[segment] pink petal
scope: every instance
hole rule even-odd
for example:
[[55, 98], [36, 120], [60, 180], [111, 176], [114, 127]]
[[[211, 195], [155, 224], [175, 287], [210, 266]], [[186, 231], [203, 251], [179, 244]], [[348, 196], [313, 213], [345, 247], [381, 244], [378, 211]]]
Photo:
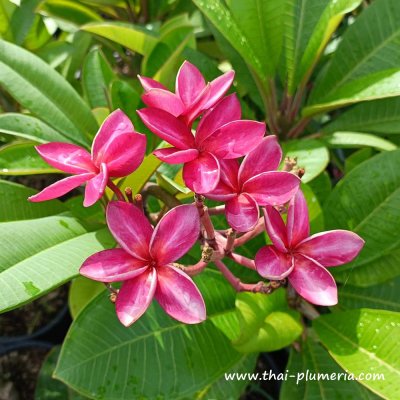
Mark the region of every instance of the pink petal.
[[272, 242], [277, 249], [281, 252], [286, 253], [287, 251], [287, 236], [286, 227], [280, 214], [274, 207], [270, 206], [266, 206], [264, 209], [264, 217], [266, 229], [269, 236]]
[[201, 73], [194, 65], [187, 61], [185, 61], [180, 68], [177, 75], [176, 80], [176, 92], [179, 96], [185, 105], [190, 105], [195, 100], [205, 87], [206, 85], [205, 81]]
[[194, 192], [201, 194], [211, 192], [217, 185], [220, 178], [220, 168], [218, 160], [211, 154], [206, 152], [200, 154], [198, 158], [185, 164], [183, 168], [183, 178], [186, 186]]
[[358, 255], [365, 243], [363, 239], [355, 233], [345, 230], [334, 230], [315, 234], [299, 243], [296, 248], [296, 252], [303, 254], [315, 260], [324, 266], [335, 266], [344, 264], [350, 262]]
[[266, 205], [281, 205], [287, 202], [294, 196], [298, 189], [300, 184], [300, 179], [293, 174], [286, 172], [270, 171], [255, 176], [244, 183], [242, 190], [252, 195], [259, 205], [263, 206]]
[[293, 248], [300, 242], [309, 236], [310, 232], [310, 227], [308, 210], [306, 201], [304, 196], [301, 190], [298, 190], [295, 196], [291, 200], [289, 206], [287, 218], [287, 235], [289, 246]]
[[179, 164], [188, 162], [193, 160], [197, 158], [199, 154], [198, 150], [194, 149], [180, 150], [174, 147], [169, 148], [159, 149], [152, 152], [156, 157], [165, 162], [171, 164]]
[[152, 256], [157, 262], [158, 265], [164, 265], [175, 261], [187, 253], [197, 240], [200, 233], [200, 220], [197, 209], [194, 205], [181, 205], [172, 209], [165, 214], [156, 227], [150, 243], [150, 252]]
[[132, 279], [126, 281], [122, 286], [117, 296], [116, 305], [116, 311], [118, 318], [123, 325], [129, 326], [142, 316], [149, 306], [154, 296], [157, 284], [157, 275], [156, 270], [152, 268]]
[[106, 162], [110, 177], [122, 177], [130, 174], [137, 169], [142, 162], [144, 158], [146, 150], [146, 136], [136, 132], [129, 133], [122, 133], [106, 146], [104, 147], [102, 156], [97, 159], [103, 163]]
[[87, 182], [85, 190], [84, 202], [83, 205], [87, 208], [95, 203], [103, 196], [108, 180], [108, 173], [106, 165], [103, 163], [101, 166], [101, 171], [95, 176]]
[[135, 277], [143, 273], [148, 267], [147, 263], [142, 260], [137, 260], [130, 255], [123, 249], [118, 248], [114, 249], [104, 250], [94, 254], [85, 260], [80, 269], [80, 274], [91, 279], [102, 282], [111, 282], [124, 281]]
[[233, 94], [228, 96], [224, 99], [217, 105], [213, 109], [208, 111], [201, 119], [197, 128], [195, 139], [196, 143], [199, 145], [219, 128], [228, 123], [237, 120], [241, 119], [241, 108], [240, 103], [235, 94]]
[[219, 158], [231, 159], [240, 157], [250, 152], [261, 143], [265, 130], [265, 124], [257, 121], [241, 120], [239, 121], [233, 121], [224, 125], [203, 141], [201, 146], [207, 151], [214, 154]]
[[108, 146], [120, 135], [126, 133], [134, 133], [134, 128], [129, 118], [119, 109], [117, 109], [110, 114], [104, 121], [96, 135], [93, 142], [92, 147], [92, 158], [94, 163], [98, 166], [103, 162], [103, 154]]
[[281, 252], [273, 246], [263, 246], [257, 253], [255, 257], [255, 263], [257, 271], [260, 275], [267, 279], [274, 280], [281, 280], [288, 276], [292, 271], [294, 267], [293, 257], [286, 253]]
[[264, 172], [272, 171], [277, 169], [282, 159], [282, 150], [278, 143], [276, 136], [270, 136], [265, 137], [259, 145], [245, 157], [240, 167], [239, 179], [242, 184], [252, 177]]
[[299, 295], [313, 304], [325, 306], [332, 306], [337, 304], [337, 288], [333, 277], [324, 267], [313, 261], [300, 256], [296, 256], [294, 268], [288, 278], [290, 283]]
[[211, 88], [211, 92], [207, 103], [205, 104], [204, 109], [207, 109], [214, 106], [219, 100], [223, 97], [230, 87], [233, 81], [235, 74], [234, 70], [231, 70], [210, 82]]
[[206, 319], [206, 310], [204, 301], [200, 292], [190, 277], [180, 270], [170, 265], [158, 268], [158, 283], [155, 295], [155, 298], [168, 315], [181, 322], [188, 324], [194, 324], [202, 322]]
[[162, 139], [179, 149], [186, 149], [194, 147], [194, 138], [191, 132], [184, 123], [167, 112], [163, 110], [155, 108], [148, 108], [146, 109], [138, 110], [137, 112], [146, 126], [154, 133]]
[[53, 142], [36, 146], [36, 149], [40, 156], [51, 166], [65, 172], [75, 174], [79, 174], [96, 171], [96, 169], [92, 163], [90, 153], [82, 147], [73, 144], [57, 142]]
[[207, 198], [219, 201], [226, 201], [235, 197], [236, 197], [239, 190], [237, 178], [239, 167], [237, 160], [230, 159], [228, 160], [219, 160], [220, 168], [220, 179], [218, 184], [214, 190], [206, 195]]
[[252, 229], [257, 224], [259, 217], [259, 210], [258, 206], [256, 202], [252, 197], [252, 196], [246, 193], [243, 193], [226, 202], [225, 209], [226, 217], [229, 224], [232, 228], [240, 232], [246, 232]]
[[161, 109], [168, 112], [176, 117], [182, 114], [185, 108], [185, 107], [180, 98], [176, 95], [167, 90], [161, 89], [151, 89], [142, 96], [142, 100], [147, 106]]
[[208, 83], [205, 88], [201, 91], [196, 99], [189, 105], [184, 113], [179, 117], [187, 126], [191, 126], [194, 120], [203, 112], [205, 104], [208, 100], [211, 88]]
[[153, 79], [146, 77], [138, 75], [138, 78], [141, 84], [145, 91], [148, 91], [152, 89], [161, 89], [168, 90], [165, 86], [158, 82]]
[[152, 227], [145, 216], [135, 205], [120, 201], [113, 201], [108, 204], [106, 214], [108, 227], [119, 245], [135, 258], [142, 260], [149, 260], [149, 245], [153, 231]]
[[39, 202], [54, 199], [60, 197], [81, 185], [96, 175], [92, 173], [86, 173], [84, 174], [76, 175], [65, 178], [47, 187], [40, 192], [28, 198], [29, 201], [34, 202]]

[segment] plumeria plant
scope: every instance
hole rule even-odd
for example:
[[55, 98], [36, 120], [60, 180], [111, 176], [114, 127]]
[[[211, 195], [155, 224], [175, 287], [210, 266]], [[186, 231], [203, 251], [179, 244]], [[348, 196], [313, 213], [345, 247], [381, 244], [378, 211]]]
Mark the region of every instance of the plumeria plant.
[[[129, 326], [144, 314], [154, 297], [168, 315], [186, 324], [200, 323], [206, 319], [205, 303], [191, 276], [200, 274], [212, 261], [236, 291], [269, 294], [288, 283], [301, 297], [316, 305], [332, 306], [337, 304], [337, 288], [334, 279], [325, 267], [331, 267], [352, 261], [362, 249], [364, 241], [357, 234], [344, 230], [325, 232], [309, 237], [310, 228], [306, 202], [300, 188], [300, 178], [290, 171], [276, 171], [281, 162], [282, 152], [275, 136], [265, 135], [265, 124], [256, 121], [242, 120], [240, 105], [235, 94], [224, 97], [234, 74], [226, 74], [207, 85], [199, 70], [186, 60], [179, 70], [176, 80], [176, 94], [168, 92], [161, 84], [148, 78], [140, 78], [146, 92], [142, 100], [150, 107], [137, 111], [149, 130], [173, 146], [154, 151], [155, 156], [167, 163], [183, 163], [183, 181], [194, 193], [194, 203], [174, 207], [161, 217], [154, 228], [148, 220], [140, 195], [133, 201], [131, 188], [125, 188], [126, 197], [110, 178], [126, 176], [138, 168], [144, 157], [145, 149], [145, 136], [136, 132], [128, 117], [120, 110], [114, 111], [103, 123], [93, 142], [91, 155], [82, 147], [60, 143], [43, 144], [37, 147], [40, 156], [52, 166], [65, 172], [78, 174], [55, 183], [29, 199], [34, 202], [55, 199], [87, 181], [83, 206], [90, 206], [101, 198], [107, 185], [115, 194], [118, 200], [109, 202], [106, 207], [107, 224], [119, 247], [102, 251], [91, 256], [83, 263], [80, 272], [83, 276], [106, 284], [115, 303], [117, 316], [123, 325]], [[273, 244], [259, 250], [255, 261], [235, 252], [236, 248], [264, 231], [265, 227]], [[223, 257], [229, 257], [242, 266], [255, 270], [269, 281], [252, 284], [241, 282], [223, 262]], [[203, 257], [197, 264], [188, 266], [175, 263], [193, 247], [197, 241], [201, 244]], [[209, 215], [224, 213], [231, 228], [224, 232], [217, 232]], [[207, 197], [225, 204], [209, 209], [204, 202]], [[265, 225], [259, 215], [259, 207], [264, 207]], [[111, 286], [112, 282], [123, 282], [119, 290]], [[196, 129], [191, 129], [197, 116], [199, 121]], [[287, 213], [286, 227], [280, 215]]]
[[[396, 0], [126, 0], [0, 0], [0, 328], [11, 319], [16, 328], [26, 309], [56, 303], [63, 307], [65, 329], [49, 339], [55, 342], [37, 380], [35, 400], [72, 399], [123, 400], [218, 399], [302, 400], [317, 399], [397, 399], [400, 392], [400, 354], [397, 344], [400, 333], [400, 242], [398, 238], [400, 215], [400, 66], [400, 2]], [[10, 337], [3, 337], [0, 329], [0, 398], [3, 388], [2, 353], [9, 352]], [[40, 329], [27, 338], [18, 338], [18, 346], [44, 344]]]

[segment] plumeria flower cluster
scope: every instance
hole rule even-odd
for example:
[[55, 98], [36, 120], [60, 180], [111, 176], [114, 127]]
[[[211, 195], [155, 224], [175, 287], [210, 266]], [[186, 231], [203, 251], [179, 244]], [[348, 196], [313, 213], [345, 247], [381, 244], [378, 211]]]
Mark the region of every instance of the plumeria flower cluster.
[[[106, 205], [106, 218], [108, 226], [117, 243], [117, 247], [99, 252], [89, 257], [82, 265], [80, 273], [88, 278], [105, 283], [115, 304], [117, 317], [127, 327], [142, 316], [154, 298], [171, 317], [188, 324], [203, 322], [206, 317], [205, 303], [200, 292], [191, 277], [201, 273], [212, 261], [236, 290], [269, 293], [281, 286], [289, 284], [302, 298], [316, 305], [333, 305], [337, 303], [337, 289], [335, 281], [327, 269], [353, 260], [362, 249], [364, 241], [354, 233], [342, 230], [329, 231], [310, 236], [310, 225], [306, 201], [300, 189], [300, 179], [294, 171], [279, 169], [282, 162], [282, 151], [275, 136], [267, 135], [265, 123], [242, 119], [240, 103], [235, 94], [226, 95], [234, 79], [234, 71], [229, 71], [208, 84], [196, 66], [185, 61], [176, 77], [175, 94], [152, 78], [138, 77], [144, 89], [142, 100], [147, 107], [137, 111], [144, 124], [167, 145], [152, 152], [162, 161], [169, 164], [183, 164], [182, 176], [186, 186], [194, 192], [195, 203], [174, 206], [167, 212], [161, 211], [154, 228], [139, 193], [134, 200], [128, 187], [125, 191], [126, 197], [111, 178], [124, 178], [137, 169], [145, 156], [146, 136], [136, 132], [130, 120], [122, 111], [116, 110], [105, 120], [94, 139], [91, 152], [78, 146], [64, 143], [51, 143], [40, 145], [37, 149], [42, 158], [55, 168], [73, 175], [57, 182], [30, 198], [31, 202], [58, 198], [86, 182], [84, 206], [91, 206], [102, 197]], [[266, 230], [272, 244], [259, 249], [254, 260], [236, 253], [235, 249]], [[268, 280], [255, 283], [244, 283], [233, 274], [223, 261], [226, 256], [244, 267], [252, 269]], [[194, 265], [187, 266], [177, 263], [197, 242], [202, 246], [202, 258]], [[224, 213], [230, 228], [224, 232], [214, 229], [211, 215]], [[104, 193], [107, 186], [115, 193], [118, 201], [109, 201]], [[222, 202], [222, 205], [210, 209], [204, 204], [206, 199]], [[118, 290], [111, 285], [116, 282], [123, 283]], [[172, 196], [165, 192], [161, 199]], [[262, 209], [265, 218], [259, 216]]]

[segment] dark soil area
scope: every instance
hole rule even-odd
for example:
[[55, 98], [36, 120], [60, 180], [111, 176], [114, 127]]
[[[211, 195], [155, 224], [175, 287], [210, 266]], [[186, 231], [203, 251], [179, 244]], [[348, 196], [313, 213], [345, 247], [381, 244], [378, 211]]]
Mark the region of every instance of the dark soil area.
[[64, 306], [67, 302], [68, 290], [67, 286], [63, 286], [36, 300], [20, 308], [0, 315], [0, 336], [18, 336], [31, 334], [52, 321], [58, 313]]
[[49, 350], [45, 348], [29, 348], [12, 351], [0, 357], [0, 400], [33, 400], [37, 378], [43, 361]]

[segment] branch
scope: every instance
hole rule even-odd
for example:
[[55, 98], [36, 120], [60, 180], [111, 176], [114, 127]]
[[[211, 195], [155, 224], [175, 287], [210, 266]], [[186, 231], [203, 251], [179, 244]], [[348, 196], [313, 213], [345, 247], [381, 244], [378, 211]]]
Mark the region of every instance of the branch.
[[178, 200], [172, 195], [159, 186], [153, 183], [147, 183], [144, 187], [141, 194], [142, 194], [143, 200], [144, 202], [148, 198], [146, 197], [151, 196], [155, 197], [160, 200], [169, 208], [173, 208], [181, 204], [182, 203]]
[[244, 234], [235, 240], [234, 245], [234, 247], [238, 247], [242, 245], [255, 237], [264, 231], [264, 220], [261, 216], [254, 229]]

